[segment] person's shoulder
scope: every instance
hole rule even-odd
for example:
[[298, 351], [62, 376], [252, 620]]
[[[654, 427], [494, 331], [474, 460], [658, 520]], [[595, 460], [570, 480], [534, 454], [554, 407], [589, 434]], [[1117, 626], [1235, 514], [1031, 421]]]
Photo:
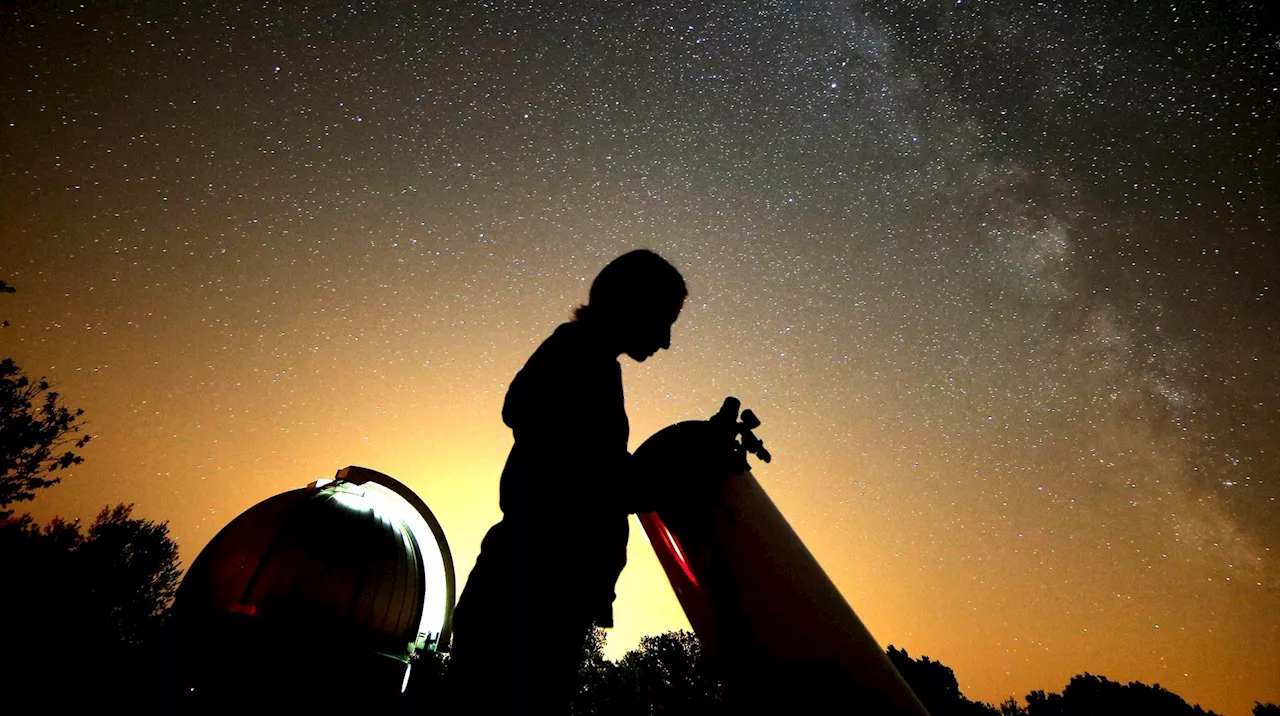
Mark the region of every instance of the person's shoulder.
[[575, 321], [570, 321], [559, 325], [540, 347], [538, 352], [546, 351], [555, 353], [580, 354], [586, 349], [587, 337], [582, 325]]
[[557, 326], [551, 335], [547, 340], [570, 341], [579, 341], [583, 339], [583, 325], [575, 321], [568, 321]]
[[542, 342], [526, 362], [526, 368], [533, 366], [559, 365], [581, 353], [580, 347], [583, 343], [582, 328], [573, 322], [567, 322], [560, 325], [546, 338]]
[[557, 366], [558, 369], [574, 372], [589, 370], [595, 373], [608, 366], [619, 367], [616, 358], [602, 352], [594, 341], [588, 327], [576, 321], [560, 324], [553, 332], [539, 347], [529, 361], [529, 365]]

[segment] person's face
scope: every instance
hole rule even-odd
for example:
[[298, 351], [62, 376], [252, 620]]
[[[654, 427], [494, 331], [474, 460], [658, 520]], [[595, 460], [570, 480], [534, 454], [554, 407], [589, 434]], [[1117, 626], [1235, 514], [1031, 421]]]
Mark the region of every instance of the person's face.
[[641, 363], [661, 349], [669, 349], [671, 342], [671, 329], [678, 318], [683, 306], [683, 298], [678, 303], [662, 308], [656, 308], [645, 312], [631, 321], [623, 353]]

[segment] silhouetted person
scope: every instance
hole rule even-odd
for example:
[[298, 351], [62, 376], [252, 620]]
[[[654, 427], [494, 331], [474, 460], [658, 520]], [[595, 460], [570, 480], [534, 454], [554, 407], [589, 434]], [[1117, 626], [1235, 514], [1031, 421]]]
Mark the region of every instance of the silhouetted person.
[[500, 497], [503, 519], [488, 532], [456, 610], [450, 671], [459, 707], [474, 713], [560, 713], [567, 709], [587, 633], [593, 625], [611, 627], [615, 583], [625, 563], [629, 513], [652, 509], [652, 489], [627, 449], [629, 430], [618, 358], [623, 353], [639, 362], [670, 345], [671, 330], [688, 292], [680, 273], [656, 253], [637, 249], [614, 260], [601, 271], [590, 288], [589, 303], [576, 309], [573, 321], [559, 326], [542, 344], [512, 381], [503, 406], [503, 420], [513, 431], [514, 443], [501, 476]]

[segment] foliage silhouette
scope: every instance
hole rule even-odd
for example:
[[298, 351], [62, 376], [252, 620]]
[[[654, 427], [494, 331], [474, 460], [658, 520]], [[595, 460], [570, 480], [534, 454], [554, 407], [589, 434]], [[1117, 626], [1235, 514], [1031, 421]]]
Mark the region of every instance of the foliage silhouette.
[[1273, 703], [1264, 703], [1256, 702], [1252, 710], [1252, 716], [1280, 716], [1280, 706]]
[[968, 700], [960, 691], [958, 682], [951, 668], [923, 656], [917, 660], [910, 657], [906, 650], [900, 650], [891, 645], [885, 650], [890, 660], [932, 716], [993, 716], [1000, 713], [996, 708], [984, 703]]
[[634, 683], [638, 700], [653, 707], [649, 714], [703, 713], [722, 698], [721, 685], [697, 637], [691, 632], [680, 630], [643, 638], [638, 648], [625, 655], [619, 666]]
[[[576, 716], [592, 714], [615, 714], [622, 716], [637, 714], [721, 714], [721, 686], [695, 635], [681, 630], [643, 638], [640, 645], [614, 664], [603, 659], [604, 631], [596, 628], [584, 646], [579, 685], [572, 712]], [[912, 658], [906, 651], [890, 645], [886, 653], [934, 716], [1115, 716], [1137, 714], [1156, 716], [1217, 716], [1214, 712], [1187, 703], [1183, 698], [1157, 685], [1149, 686], [1140, 682], [1121, 684], [1087, 673], [1073, 677], [1061, 694], [1033, 691], [1026, 696], [1027, 707], [1011, 697], [997, 706], [964, 697], [952, 669], [928, 657]], [[1254, 706], [1254, 716], [1280, 716], [1280, 706], [1259, 703]]]
[[605, 630], [599, 627], [593, 627], [587, 634], [583, 644], [582, 657], [578, 672], [579, 684], [570, 702], [570, 712], [575, 715], [604, 714], [614, 713], [618, 705], [618, 697], [622, 692], [620, 676], [616, 669], [605, 657], [603, 651], [607, 637]]
[[605, 630], [595, 627], [585, 642], [579, 674], [579, 683], [573, 699], [571, 713], [577, 716], [600, 715], [627, 716], [644, 714], [673, 716], [685, 714], [705, 716], [719, 713], [720, 685], [695, 635], [686, 631], [674, 631], [642, 638], [640, 645], [614, 664], [604, 658]]
[[78, 421], [84, 410], [72, 411], [61, 404], [61, 397], [44, 377], [33, 381], [8, 357], [0, 361], [0, 518], [13, 516], [13, 510], [7, 509], [12, 503], [32, 499], [37, 490], [51, 486], [61, 480], [52, 473], [82, 462], [83, 458], [73, 451], [87, 445], [92, 436], [82, 433], [83, 424]]
[[1139, 713], [1154, 716], [1214, 716], [1214, 712], [1190, 705], [1182, 698], [1158, 685], [1150, 686], [1140, 682], [1131, 682], [1125, 685], [1086, 672], [1073, 677], [1061, 694], [1048, 694], [1039, 690], [1029, 693], [1026, 698], [1028, 716], [1071, 716], [1075, 714], [1089, 714], [1093, 716], [1119, 716]]
[[[0, 293], [15, 293], [16, 289], [8, 284], [4, 281], [0, 279]], [[3, 320], [0, 320], [0, 328], [6, 328], [10, 325], [7, 319]]]
[[1, 669], [14, 686], [6, 694], [6, 706], [39, 706], [44, 711], [80, 710], [103, 699], [123, 699], [135, 704], [158, 703], [164, 697], [168, 656], [167, 611], [180, 578], [177, 543], [168, 535], [168, 525], [132, 517], [132, 504], [104, 508], [85, 531], [80, 524], [56, 518], [42, 528], [28, 516], [0, 520], [0, 559], [5, 587], [0, 590], [0, 611], [15, 616], [7, 624]]
[[[50, 474], [83, 461], [72, 449], [61, 450], [69, 445], [76, 449], [83, 448], [92, 436], [80, 434], [84, 425], [78, 422], [83, 410], [72, 411], [60, 404], [60, 394], [50, 390], [51, 384], [43, 377], [33, 381], [8, 357], [0, 361], [0, 518], [12, 517], [14, 511], [8, 508], [12, 503], [32, 499], [36, 490], [56, 484], [61, 479]], [[0, 279], [0, 293], [13, 293], [17, 290]], [[9, 327], [7, 319], [0, 327]]]

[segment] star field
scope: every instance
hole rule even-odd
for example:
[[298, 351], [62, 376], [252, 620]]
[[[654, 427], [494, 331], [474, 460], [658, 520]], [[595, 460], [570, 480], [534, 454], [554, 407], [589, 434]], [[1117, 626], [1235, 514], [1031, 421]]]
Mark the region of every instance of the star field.
[[[686, 273], [691, 293], [668, 351], [639, 366], [623, 358], [633, 447], [666, 423], [708, 415], [731, 393], [759, 414], [774, 462], [755, 472], [878, 639], [953, 666], [965, 695], [990, 702], [1062, 685], [1077, 672], [1160, 684], [1209, 709], [1241, 716], [1257, 701], [1280, 701], [1280, 457], [1280, 321], [1276, 293], [1280, 120], [1280, 38], [1259, 3], [1114, 4], [757, 2], [663, 4], [494, 2], [264, 4], [249, 8], [223, 3], [8, 3], [0, 29], [0, 276], [19, 291], [0, 300], [0, 346], [30, 373], [48, 375], [91, 422], [86, 461], [31, 506], [37, 516], [92, 516], [105, 502], [136, 502], [138, 515], [169, 520], [188, 563], [217, 530], [257, 500], [358, 463], [410, 483], [441, 518], [464, 577], [496, 512], [497, 478], [511, 440], [499, 417], [506, 384], [537, 345], [585, 299], [590, 280], [609, 259], [636, 246], [656, 249]], [[637, 528], [609, 643], [620, 654], [645, 635], [687, 624]]]

